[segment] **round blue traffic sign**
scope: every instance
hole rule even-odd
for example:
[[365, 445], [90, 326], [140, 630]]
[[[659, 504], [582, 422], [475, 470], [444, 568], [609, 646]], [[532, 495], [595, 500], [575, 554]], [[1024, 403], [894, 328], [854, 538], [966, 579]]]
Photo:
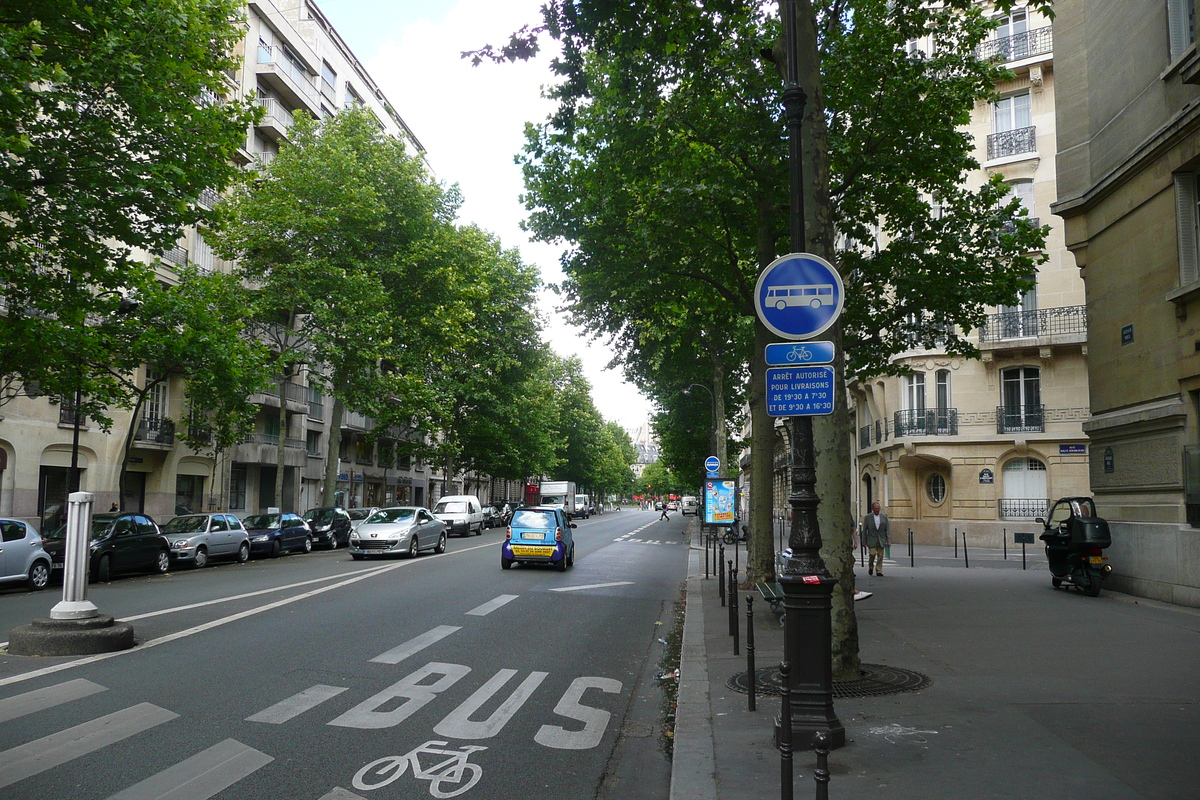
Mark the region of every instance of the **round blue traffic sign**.
[[705, 468], [707, 472], [716, 473], [720, 470], [720, 461], [718, 457], [714, 456], [709, 456], [705, 462]]
[[755, 290], [755, 306], [758, 317], [769, 330], [782, 337], [793, 340], [810, 338], [826, 331], [839, 317], [844, 305], [845, 291], [840, 275], [828, 262], [818, 256], [806, 253], [793, 253], [779, 257], [760, 274]]

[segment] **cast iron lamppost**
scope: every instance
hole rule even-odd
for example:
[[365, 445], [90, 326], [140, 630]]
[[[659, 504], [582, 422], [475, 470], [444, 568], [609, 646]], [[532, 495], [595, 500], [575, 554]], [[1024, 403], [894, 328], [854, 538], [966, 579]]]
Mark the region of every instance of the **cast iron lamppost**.
[[[818, 731], [827, 734], [829, 748], [845, 745], [845, 730], [835, 714], [832, 701], [831, 616], [833, 590], [835, 583], [819, 553], [822, 544], [817, 515], [816, 471], [811, 416], [792, 416], [790, 441], [792, 466], [790, 504], [793, 511], [788, 543], [791, 553], [779, 578], [784, 593], [785, 621], [785, 659], [791, 668], [788, 676], [790, 723], [776, 718], [776, 741], [782, 741], [779, 732], [788, 723], [792, 741], [809, 742]], [[793, 252], [806, 252], [802, 159], [802, 118], [807, 97], [799, 83], [799, 48], [795, 0], [780, 0], [786, 52], [785, 90], [782, 97], [789, 138], [790, 213], [789, 225]]]
[[690, 396], [692, 387], [702, 389], [710, 395], [711, 404], [710, 407], [710, 442], [711, 454], [716, 456], [724, 461], [724, 455], [719, 450], [718, 430], [715, 395], [711, 389], [701, 384], [692, 383], [682, 391]]

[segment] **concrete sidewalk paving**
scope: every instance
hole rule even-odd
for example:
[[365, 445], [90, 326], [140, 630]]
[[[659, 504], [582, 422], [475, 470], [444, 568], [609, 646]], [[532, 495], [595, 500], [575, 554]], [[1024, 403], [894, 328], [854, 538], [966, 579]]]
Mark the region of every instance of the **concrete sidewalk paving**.
[[[885, 577], [868, 577], [859, 569], [858, 586], [875, 594], [856, 605], [862, 662], [912, 670], [933, 679], [923, 691], [835, 700], [835, 709], [847, 732], [847, 746], [830, 754], [831, 798], [1006, 798], [1019, 799], [1085, 796], [1090, 800], [1197, 800], [1200, 784], [1191, 761], [1200, 749], [1200, 612], [1105, 591], [1097, 598], [1052, 588], [1043, 558], [1023, 572], [1017, 562], [981, 557], [979, 568], [964, 569], [953, 563], [953, 548], [920, 548], [913, 569], [895, 548]], [[727, 687], [727, 679], [745, 671], [745, 595], [755, 595], [756, 667], [777, 666], [782, 654], [782, 629], [756, 592], [741, 589], [738, 612], [742, 652], [733, 657], [727, 608], [720, 607], [716, 578], [704, 579], [704, 555], [697, 530], [692, 537], [671, 794], [672, 799], [763, 800], [780, 796], [780, 758], [773, 746], [773, 719], [779, 712], [779, 697], [758, 695], [756, 712], [747, 711], [747, 695]], [[795, 797], [813, 797], [815, 754], [797, 751], [794, 760]]]

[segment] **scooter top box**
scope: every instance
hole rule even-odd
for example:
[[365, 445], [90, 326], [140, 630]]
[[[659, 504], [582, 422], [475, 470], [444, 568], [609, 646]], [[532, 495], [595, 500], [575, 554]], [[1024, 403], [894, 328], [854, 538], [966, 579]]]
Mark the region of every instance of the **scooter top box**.
[[1111, 535], [1107, 521], [1098, 517], [1073, 517], [1070, 522], [1071, 543], [1096, 547], [1105, 548], [1111, 545]]

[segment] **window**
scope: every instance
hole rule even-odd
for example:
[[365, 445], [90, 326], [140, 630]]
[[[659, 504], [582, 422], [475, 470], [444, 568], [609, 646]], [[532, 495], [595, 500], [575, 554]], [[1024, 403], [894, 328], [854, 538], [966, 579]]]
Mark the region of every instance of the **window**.
[[308, 455], [319, 456], [321, 453], [321, 435], [320, 431], [309, 430], [306, 434], [306, 447]]
[[146, 376], [146, 385], [148, 392], [143, 407], [142, 417], [148, 429], [152, 431], [159, 430], [162, 420], [167, 414], [168, 391], [167, 377], [164, 373], [151, 369], [147, 369]]
[[1002, 133], [1031, 127], [1030, 97], [1029, 92], [1003, 98], [993, 105], [993, 133]]
[[926, 406], [925, 399], [925, 373], [917, 373], [905, 377], [905, 408], [912, 411], [923, 412]]
[[264, 433], [268, 436], [278, 437], [280, 434], [280, 417], [278, 413], [269, 414], [264, 417]]
[[215, 256], [211, 247], [198, 232], [196, 233], [195, 242], [195, 250], [191, 259], [201, 272], [210, 273], [215, 269]]
[[1002, 373], [1002, 404], [999, 415], [998, 433], [1025, 432], [1036, 432], [1044, 430], [1043, 409], [1040, 396], [1040, 368], [1029, 366], [1005, 369]]
[[1003, 497], [1000, 501], [1000, 510], [1002, 518], [1015, 518], [1032, 519], [1045, 514], [1048, 506], [1047, 473], [1046, 465], [1037, 458], [1027, 457], [1019, 457], [1011, 460], [1003, 465]]
[[939, 504], [944, 501], [946, 494], [946, 485], [944, 477], [938, 473], [934, 473], [927, 481], [927, 492], [930, 500], [935, 504]]
[[1175, 185], [1180, 286], [1186, 286], [1200, 279], [1200, 234], [1198, 234], [1198, 221], [1200, 221], [1200, 193], [1197, 189], [1197, 173], [1184, 173], [1174, 175]]
[[935, 392], [936, 397], [937, 424], [939, 433], [949, 432], [951, 422], [950, 417], [951, 398], [950, 393], [950, 370], [943, 369], [937, 371]]
[[328, 62], [322, 62], [321, 85], [322, 94], [331, 101], [335, 101], [336, 73]]
[[999, 26], [995, 32], [995, 39], [1001, 39], [1025, 33], [1027, 30], [1027, 13], [1025, 9], [1013, 10], [1008, 16], [1003, 16], [999, 17]]
[[1195, 0], [1168, 0], [1167, 4], [1169, 35], [1170, 58], [1172, 62], [1180, 58], [1195, 41]]
[[1008, 193], [1002, 202], [1007, 205], [1015, 196], [1030, 218], [1036, 218], [1034, 199], [1034, 185], [1032, 181], [1014, 181], [1008, 185]]
[[1038, 308], [1036, 283], [1036, 276], [1032, 276], [1028, 279], [1034, 283], [1033, 287], [1023, 293], [1015, 306], [1000, 306], [998, 310], [1000, 314], [1001, 338], [1010, 339], [1037, 336], [1039, 332], [1037, 308]]

